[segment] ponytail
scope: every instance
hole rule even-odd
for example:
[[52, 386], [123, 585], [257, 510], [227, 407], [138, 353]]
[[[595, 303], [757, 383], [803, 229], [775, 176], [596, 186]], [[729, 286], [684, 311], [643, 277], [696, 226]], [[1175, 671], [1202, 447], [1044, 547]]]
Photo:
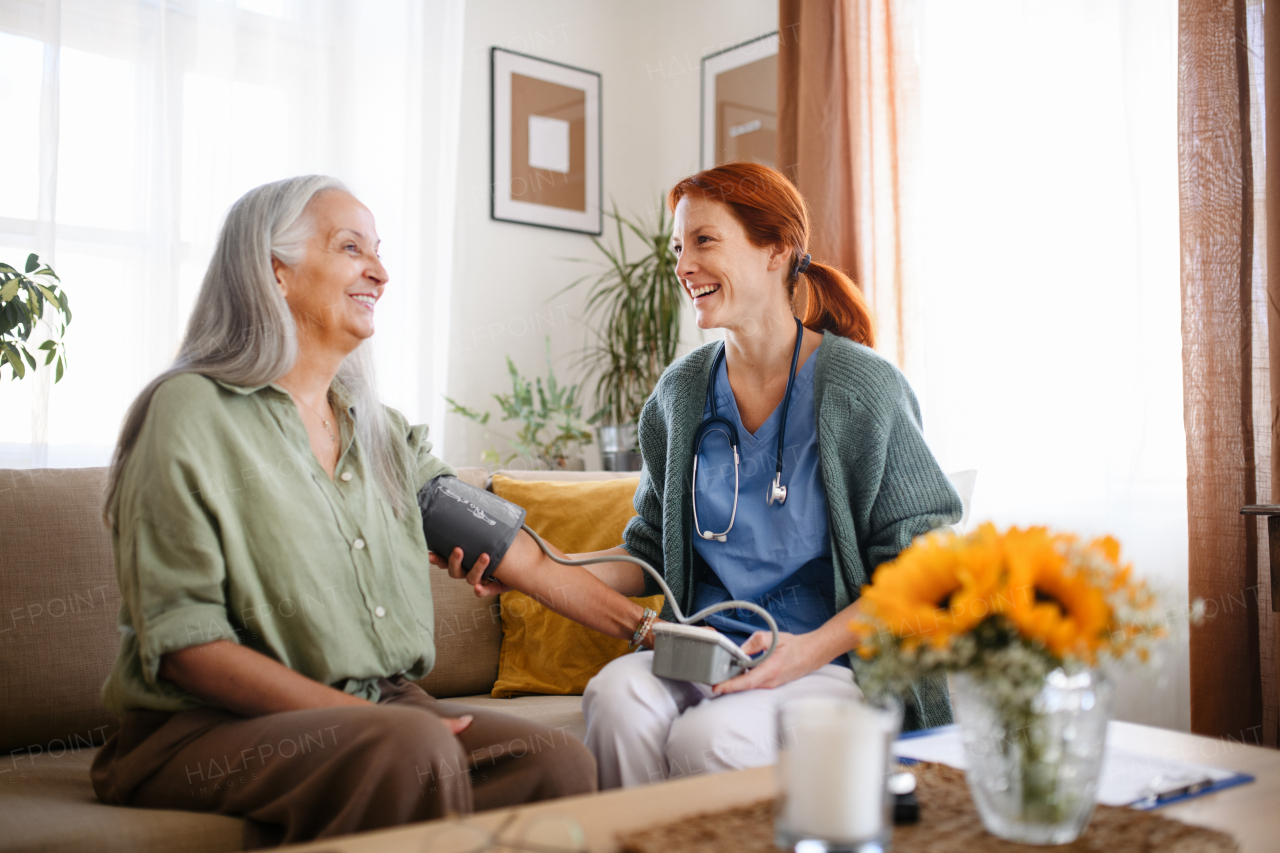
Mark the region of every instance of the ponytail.
[[752, 244], [761, 247], [780, 245], [791, 248], [794, 253], [792, 272], [787, 281], [788, 296], [793, 298], [800, 274], [809, 282], [807, 307], [801, 323], [814, 331], [828, 331], [870, 347], [874, 346], [875, 331], [871, 314], [861, 291], [848, 276], [834, 267], [810, 261], [805, 269], [800, 270], [800, 258], [805, 257], [810, 233], [809, 214], [804, 199], [789, 180], [774, 169], [751, 162], [734, 162], [709, 169], [679, 181], [668, 193], [667, 204], [673, 213], [682, 197], [693, 194], [724, 203], [744, 227]]
[[827, 331], [873, 348], [875, 344], [874, 322], [861, 290], [839, 269], [812, 261], [802, 274], [808, 284], [806, 311], [801, 323], [814, 331]]

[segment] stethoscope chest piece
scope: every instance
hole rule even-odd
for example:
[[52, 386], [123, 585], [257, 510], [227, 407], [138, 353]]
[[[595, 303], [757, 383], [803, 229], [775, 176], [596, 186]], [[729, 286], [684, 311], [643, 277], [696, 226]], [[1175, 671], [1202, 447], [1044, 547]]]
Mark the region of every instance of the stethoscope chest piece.
[[785, 503], [787, 496], [787, 486], [780, 484], [780, 473], [775, 476], [775, 480], [771, 483], [767, 500], [768, 505], [776, 504], [781, 505]]

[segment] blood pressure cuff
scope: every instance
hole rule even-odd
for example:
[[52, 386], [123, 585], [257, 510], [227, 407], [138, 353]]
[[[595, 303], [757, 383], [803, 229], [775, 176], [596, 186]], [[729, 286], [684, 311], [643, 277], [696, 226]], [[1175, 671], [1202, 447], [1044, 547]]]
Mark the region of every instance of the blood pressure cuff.
[[447, 560], [455, 547], [463, 549], [462, 566], [469, 571], [481, 554], [489, 553], [490, 561], [482, 580], [489, 580], [522, 527], [526, 514], [524, 509], [489, 492], [470, 485], [452, 476], [439, 476], [428, 483], [418, 494], [426, 543], [432, 552]]

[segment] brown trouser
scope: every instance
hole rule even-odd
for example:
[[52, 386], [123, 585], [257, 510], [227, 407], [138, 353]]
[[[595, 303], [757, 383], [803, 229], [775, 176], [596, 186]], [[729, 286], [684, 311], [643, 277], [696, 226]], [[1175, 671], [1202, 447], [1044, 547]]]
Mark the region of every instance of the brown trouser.
[[[247, 818], [246, 843], [252, 847], [301, 841], [593, 791], [596, 786], [596, 763], [582, 744], [562, 730], [550, 729], [503, 714], [434, 699], [403, 677], [383, 681], [378, 705], [315, 709], [244, 718], [214, 708], [180, 712], [131, 711], [95, 758], [91, 772], [96, 795], [107, 804], [214, 812]], [[439, 718], [474, 715], [471, 725], [455, 737]]]

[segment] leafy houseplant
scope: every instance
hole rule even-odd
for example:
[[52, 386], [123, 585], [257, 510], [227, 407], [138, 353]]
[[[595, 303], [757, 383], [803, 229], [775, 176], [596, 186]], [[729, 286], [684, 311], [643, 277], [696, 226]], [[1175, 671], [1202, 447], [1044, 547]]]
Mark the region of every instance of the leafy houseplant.
[[[571, 450], [578, 446], [592, 443], [590, 425], [581, 418], [581, 404], [578, 400], [579, 385], [561, 386], [556, 380], [550, 357], [550, 339], [546, 340], [548, 369], [546, 384], [540, 377], [531, 382], [520, 375], [509, 356], [507, 363], [512, 382], [511, 394], [493, 394], [503, 413], [502, 421], [513, 421], [519, 424], [514, 437], [504, 436], [517, 451], [504, 458], [492, 447], [483, 452], [484, 463], [497, 466], [508, 464], [519, 455], [537, 461], [551, 469], [567, 467]], [[446, 396], [451, 411], [483, 426], [489, 425], [490, 413], [471, 409]], [[551, 431], [548, 438], [541, 435], [546, 428]]]
[[1101, 662], [1131, 658], [1146, 662], [1155, 643], [1167, 634], [1165, 611], [1158, 597], [1120, 561], [1120, 544], [1108, 536], [1088, 542], [1043, 528], [1010, 529], [1003, 534], [987, 523], [967, 536], [935, 533], [920, 539], [876, 571], [871, 585], [863, 588], [859, 614], [852, 624], [866, 668], [859, 679], [868, 690], [902, 692], [917, 678], [955, 672], [956, 713], [966, 750], [968, 784], [986, 829], [1001, 837], [1033, 844], [1064, 844], [1082, 833], [1092, 813], [1113, 689], [1098, 667]]
[[[606, 469], [612, 468], [610, 456], [630, 455], [628, 467], [638, 468], [638, 454], [630, 453], [635, 446], [635, 423], [644, 404], [666, 367], [674, 360], [679, 343], [683, 294], [676, 272], [677, 259], [671, 247], [673, 223], [660, 203], [655, 220], [621, 216], [615, 206], [609, 216], [616, 226], [616, 244], [612, 245], [593, 237], [593, 243], [604, 257], [603, 270], [572, 282], [565, 291], [589, 281], [585, 310], [586, 318], [592, 322], [595, 341], [585, 349], [588, 375], [596, 374], [595, 405], [590, 421], [601, 425], [601, 445], [606, 454]], [[627, 254], [627, 236], [639, 238], [644, 250], [637, 256]]]
[[[0, 377], [5, 365], [9, 365], [11, 378], [22, 379], [28, 368], [35, 370], [42, 353], [45, 366], [56, 361], [55, 382], [60, 381], [65, 371], [66, 355], [63, 337], [72, 317], [65, 292], [55, 282], [61, 282], [50, 266], [41, 264], [34, 252], [27, 257], [24, 273], [7, 264], [0, 263]], [[28, 343], [40, 320], [54, 334], [34, 348]], [[46, 314], [47, 307], [53, 310]]]

